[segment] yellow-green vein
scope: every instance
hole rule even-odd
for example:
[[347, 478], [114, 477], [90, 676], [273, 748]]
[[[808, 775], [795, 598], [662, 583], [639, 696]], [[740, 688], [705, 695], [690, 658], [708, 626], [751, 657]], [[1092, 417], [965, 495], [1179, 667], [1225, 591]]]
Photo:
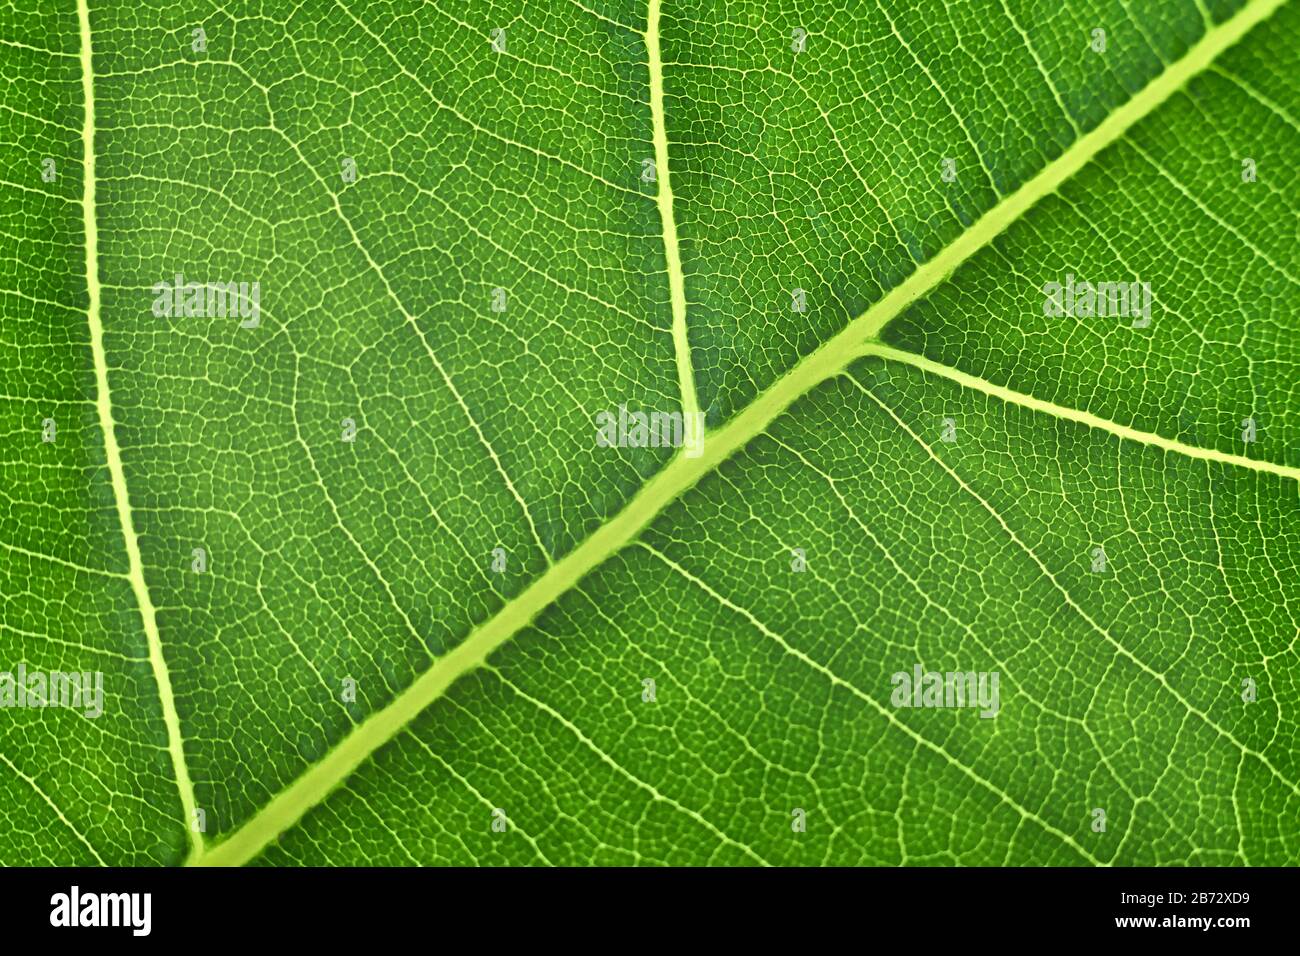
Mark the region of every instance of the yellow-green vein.
[[80, 31], [80, 51], [84, 112], [82, 135], [83, 159], [83, 216], [87, 297], [87, 314], [96, 380], [96, 407], [103, 435], [105, 455], [128, 561], [128, 575], [141, 617], [167, 735], [168, 748], [179, 792], [183, 815], [180, 823], [189, 831], [192, 854], [202, 852], [202, 836], [190, 825], [194, 818], [195, 798], [183, 750], [183, 740], [169, 675], [161, 644], [155, 610], [144, 577], [143, 563], [134, 526], [120, 451], [116, 438], [109, 388], [101, 308], [101, 291], [98, 272], [97, 230], [95, 192], [95, 126], [93, 62], [88, 0], [78, 0], [77, 7]]
[[677, 367], [683, 419], [689, 422], [699, 410], [688, 337], [684, 280], [679, 247], [672, 192], [664, 108], [663, 67], [660, 49], [660, 28], [661, 0], [650, 0], [646, 36], [650, 102], [652, 115], [656, 181], [658, 186], [657, 201], [662, 225], [665, 260], [670, 296], [673, 338]]

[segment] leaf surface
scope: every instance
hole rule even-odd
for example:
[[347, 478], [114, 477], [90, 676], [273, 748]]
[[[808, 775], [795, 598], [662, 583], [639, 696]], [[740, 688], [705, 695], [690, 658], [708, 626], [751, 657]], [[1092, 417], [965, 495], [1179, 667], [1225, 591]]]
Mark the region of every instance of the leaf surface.
[[[1125, 5], [624, 3], [244, 5], [80, 3], [0, 13], [6, 163], [2, 257], [4, 487], [0, 489], [0, 668], [104, 673], [104, 715], [56, 707], [4, 709], [0, 723], [0, 860], [6, 863], [391, 864], [1285, 864], [1297, 861], [1296, 642], [1300, 634], [1296, 296], [1300, 211], [1289, 166], [1300, 130], [1300, 8], [1270, 0]], [[704, 449], [601, 446], [595, 416], [621, 408], [705, 415]], [[998, 711], [895, 706], [893, 676], [914, 671], [998, 673]], [[1066, 278], [1151, 286], [1150, 317], [1045, 314], [1043, 286]], [[256, 327], [230, 316], [156, 315], [154, 283], [259, 283]]]

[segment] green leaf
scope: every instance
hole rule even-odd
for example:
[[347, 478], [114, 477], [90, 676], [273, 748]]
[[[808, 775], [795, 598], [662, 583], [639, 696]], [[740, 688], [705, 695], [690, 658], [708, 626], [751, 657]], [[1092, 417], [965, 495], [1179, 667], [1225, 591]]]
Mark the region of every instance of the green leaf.
[[[285, 13], [253, 5], [24, 3], [0, 13], [3, 146], [0, 606], [0, 861], [9, 864], [1293, 864], [1299, 861], [1296, 646], [1300, 635], [1300, 329], [1294, 153], [1300, 128], [1300, 7], [1279, 0], [777, 6], [755, 3], [320, 3]], [[601, 414], [703, 415], [702, 446], [602, 442]], [[50, 706], [19, 706], [18, 674], [102, 674], [102, 715], [86, 693]], [[926, 697], [927, 674], [970, 674], [973, 697]], [[176, 276], [223, 291], [159, 305]], [[1104, 282], [1107, 314], [1081, 304]]]

